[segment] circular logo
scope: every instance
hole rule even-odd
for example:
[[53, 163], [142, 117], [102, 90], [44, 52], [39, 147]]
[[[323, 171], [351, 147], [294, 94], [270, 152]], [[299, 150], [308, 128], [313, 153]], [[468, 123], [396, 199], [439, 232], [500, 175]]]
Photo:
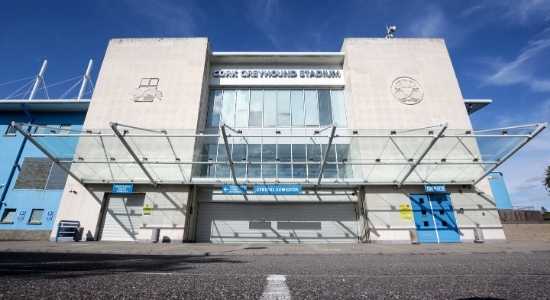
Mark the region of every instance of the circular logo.
[[392, 93], [397, 100], [404, 104], [413, 105], [419, 103], [423, 100], [423, 92], [422, 88], [418, 82], [414, 79], [410, 77], [397, 77], [392, 83], [391, 87]]

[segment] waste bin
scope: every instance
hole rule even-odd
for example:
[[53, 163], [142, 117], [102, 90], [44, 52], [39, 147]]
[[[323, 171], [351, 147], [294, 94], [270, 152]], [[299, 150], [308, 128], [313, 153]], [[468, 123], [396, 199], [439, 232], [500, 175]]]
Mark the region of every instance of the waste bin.
[[160, 228], [154, 228], [152, 231], [151, 239], [152, 243], [157, 243], [159, 242], [160, 232]]

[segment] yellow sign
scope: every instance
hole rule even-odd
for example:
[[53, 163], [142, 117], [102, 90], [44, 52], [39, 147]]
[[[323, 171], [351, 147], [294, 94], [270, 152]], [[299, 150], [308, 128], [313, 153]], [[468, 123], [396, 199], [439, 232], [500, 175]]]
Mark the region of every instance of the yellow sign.
[[143, 215], [151, 215], [152, 209], [152, 208], [149, 204], [145, 204], [143, 208]]
[[404, 203], [399, 205], [401, 206], [399, 207], [400, 211], [400, 217], [405, 220], [412, 220], [412, 210], [410, 204], [406, 204]]

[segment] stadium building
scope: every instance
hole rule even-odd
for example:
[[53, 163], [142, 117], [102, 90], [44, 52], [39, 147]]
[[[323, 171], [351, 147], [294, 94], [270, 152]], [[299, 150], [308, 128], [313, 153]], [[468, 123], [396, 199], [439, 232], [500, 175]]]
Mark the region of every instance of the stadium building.
[[[151, 39], [113, 39], [109, 43], [82, 127], [60, 128], [61, 132], [27, 131], [25, 126], [43, 127], [39, 122], [14, 120], [13, 129], [68, 175], [54, 223], [70, 219], [81, 223], [82, 239], [109, 241], [148, 241], [159, 238], [166, 241], [230, 243], [273, 242], [284, 243], [356, 243], [360, 242], [441, 243], [505, 240], [488, 175], [545, 128], [540, 124], [481, 130], [472, 127], [469, 116], [492, 101], [463, 99], [445, 42], [440, 39], [370, 38], [345, 38], [340, 52], [214, 52], [206, 38], [156, 38]], [[50, 238], [55, 239], [58, 231], [53, 228]]]

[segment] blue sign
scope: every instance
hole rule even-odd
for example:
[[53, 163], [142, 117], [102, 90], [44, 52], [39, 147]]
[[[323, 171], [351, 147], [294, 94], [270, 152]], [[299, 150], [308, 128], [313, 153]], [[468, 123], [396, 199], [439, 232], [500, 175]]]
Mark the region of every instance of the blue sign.
[[237, 185], [225, 184], [222, 189], [224, 194], [235, 195], [237, 195], [246, 194], [247, 190], [247, 186], [245, 185]]
[[254, 194], [261, 195], [296, 195], [301, 194], [302, 190], [302, 186], [297, 184], [276, 184], [272, 185], [255, 185], [253, 190]]
[[447, 193], [445, 185], [426, 185], [424, 186], [426, 194], [427, 193]]
[[119, 194], [128, 194], [133, 193], [133, 184], [113, 184], [112, 187], [112, 193]]

